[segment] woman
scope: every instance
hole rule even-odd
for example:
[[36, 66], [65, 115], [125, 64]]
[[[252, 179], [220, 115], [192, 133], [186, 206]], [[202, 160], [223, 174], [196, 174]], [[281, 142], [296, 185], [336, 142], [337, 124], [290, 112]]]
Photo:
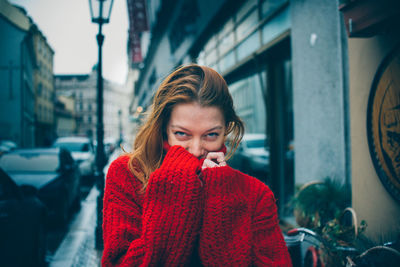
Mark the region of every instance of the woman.
[[233, 147], [236, 148], [242, 137], [244, 130], [242, 122], [235, 113], [232, 100], [226, 83], [220, 75], [210, 68], [196, 65], [189, 65], [176, 70], [163, 81], [155, 95], [152, 110], [146, 122], [136, 136], [133, 153], [119, 157], [111, 164], [107, 176], [104, 201], [104, 248], [102, 266], [291, 266], [290, 258], [278, 224], [277, 211], [273, 194], [268, 187], [256, 179], [231, 168], [225, 162], [225, 148], [224, 143], [229, 133], [233, 136]]

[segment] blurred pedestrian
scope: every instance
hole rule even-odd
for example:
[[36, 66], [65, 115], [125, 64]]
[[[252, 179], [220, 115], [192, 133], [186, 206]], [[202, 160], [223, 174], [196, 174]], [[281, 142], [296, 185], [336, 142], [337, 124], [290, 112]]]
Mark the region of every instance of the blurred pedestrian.
[[196, 65], [190, 65], [179, 68], [172, 73], [163, 81], [155, 95], [151, 112], [136, 136], [133, 152], [118, 158], [111, 164], [107, 176], [104, 201], [104, 249], [102, 261], [103, 266], [203, 266], [291, 266], [291, 260], [278, 223], [277, 210], [273, 194], [267, 186], [258, 180], [233, 169], [226, 164], [225, 157], [226, 149], [224, 144], [229, 133], [233, 137], [232, 146], [234, 151], [241, 140], [244, 130], [243, 123], [233, 110], [233, 102], [225, 80], [216, 72], [210, 68]]

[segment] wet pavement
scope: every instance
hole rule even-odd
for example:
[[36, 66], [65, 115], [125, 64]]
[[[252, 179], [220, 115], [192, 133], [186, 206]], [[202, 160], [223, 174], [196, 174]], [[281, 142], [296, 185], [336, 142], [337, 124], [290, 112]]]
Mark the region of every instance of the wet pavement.
[[66, 234], [63, 240], [55, 252], [49, 264], [50, 267], [72, 267], [83, 266], [87, 267], [96, 266], [100, 266], [101, 252], [95, 249], [95, 232], [97, 215], [96, 211], [97, 203], [97, 196], [99, 195], [99, 191], [94, 185], [85, 199], [81, 204], [81, 208], [78, 214], [74, 217]]
[[[95, 233], [97, 218], [97, 198], [100, 193], [97, 187], [93, 186], [88, 193], [85, 199], [81, 203], [81, 208], [77, 214], [73, 218], [63, 239], [51, 258], [50, 256], [48, 267], [96, 267], [100, 266], [102, 251], [95, 249]], [[123, 153], [121, 149], [117, 148], [110, 156], [107, 164], [103, 170], [104, 174], [106, 174], [109, 166], [113, 160]]]

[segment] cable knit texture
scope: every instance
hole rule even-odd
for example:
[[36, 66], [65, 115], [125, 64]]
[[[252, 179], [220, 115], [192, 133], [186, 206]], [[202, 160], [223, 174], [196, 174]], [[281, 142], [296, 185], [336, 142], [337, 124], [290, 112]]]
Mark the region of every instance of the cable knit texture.
[[128, 169], [129, 156], [121, 156], [111, 164], [107, 176], [104, 203], [104, 217], [103, 222], [104, 246], [102, 266], [192, 266], [196, 265], [213, 266], [291, 266], [290, 258], [278, 224], [275, 200], [269, 188], [258, 180], [234, 170], [228, 166], [204, 169], [200, 175], [201, 162], [180, 146], [172, 146], [168, 151], [160, 168], [151, 174], [146, 192], [140, 193], [142, 185]]

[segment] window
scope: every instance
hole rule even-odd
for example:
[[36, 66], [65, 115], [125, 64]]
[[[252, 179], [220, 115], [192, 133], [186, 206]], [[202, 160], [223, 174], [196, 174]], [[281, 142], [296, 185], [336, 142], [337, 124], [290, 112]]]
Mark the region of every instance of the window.
[[242, 43], [241, 43], [237, 49], [238, 55], [238, 60], [241, 60], [252, 53], [258, 49], [260, 45], [259, 33], [260, 32], [256, 31]]
[[237, 34], [238, 40], [241, 40], [247, 36], [254, 28], [257, 24], [258, 23], [258, 19], [257, 10], [255, 10], [249, 14], [239, 25], [237, 28]]
[[235, 33], [231, 32], [221, 38], [219, 45], [219, 49], [220, 55], [222, 55], [224, 54], [230, 49], [234, 46], [234, 34]]

